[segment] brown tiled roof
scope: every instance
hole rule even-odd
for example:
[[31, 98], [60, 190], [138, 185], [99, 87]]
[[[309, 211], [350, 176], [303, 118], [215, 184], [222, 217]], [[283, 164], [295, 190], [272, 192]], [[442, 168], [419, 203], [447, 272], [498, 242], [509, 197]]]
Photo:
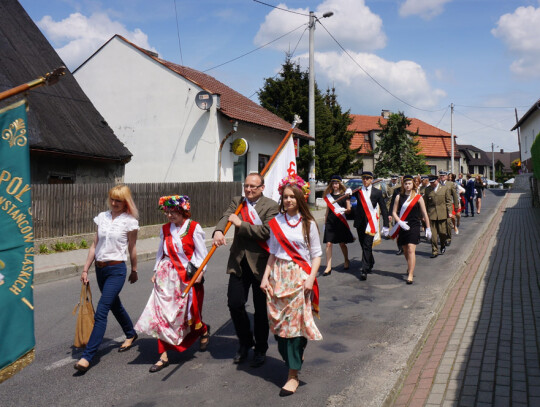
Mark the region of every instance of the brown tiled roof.
[[[420, 145], [423, 154], [427, 157], [450, 157], [451, 153], [451, 134], [418, 119], [412, 117], [411, 123], [406, 129], [415, 133], [418, 129]], [[352, 122], [347, 129], [355, 133], [351, 141], [351, 149], [362, 147], [358, 154], [372, 154], [371, 145], [365, 139], [365, 135], [374, 130], [380, 130], [379, 121], [383, 126], [388, 120], [380, 116], [357, 115], [351, 114]], [[454, 157], [459, 158], [459, 153], [455, 144], [454, 147]]]
[[[280, 130], [286, 132], [290, 129], [291, 124], [234, 90], [224, 84], [213, 77], [202, 72], [164, 60], [152, 53], [132, 43], [119, 35], [114, 35], [129, 44], [161, 64], [207, 91], [211, 93], [220, 95], [220, 104], [219, 111], [229, 118], [262, 126]], [[313, 137], [301, 130], [296, 128], [292, 133], [303, 138], [311, 139]]]

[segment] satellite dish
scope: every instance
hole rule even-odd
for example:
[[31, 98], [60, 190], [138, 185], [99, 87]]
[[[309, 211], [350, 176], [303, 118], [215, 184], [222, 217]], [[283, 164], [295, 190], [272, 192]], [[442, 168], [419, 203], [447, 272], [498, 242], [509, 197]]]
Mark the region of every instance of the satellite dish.
[[213, 103], [213, 99], [211, 94], [207, 91], [201, 91], [196, 94], [195, 99], [196, 106], [203, 110], [207, 110], [208, 111], [211, 107]]

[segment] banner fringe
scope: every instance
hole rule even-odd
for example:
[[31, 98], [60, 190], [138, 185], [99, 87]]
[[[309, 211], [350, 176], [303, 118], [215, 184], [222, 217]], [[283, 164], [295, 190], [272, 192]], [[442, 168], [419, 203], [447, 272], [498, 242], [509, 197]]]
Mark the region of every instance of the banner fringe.
[[29, 365], [34, 360], [35, 356], [35, 348], [32, 348], [31, 350], [14, 362], [0, 370], [0, 383], [12, 377], [13, 376], [25, 367]]

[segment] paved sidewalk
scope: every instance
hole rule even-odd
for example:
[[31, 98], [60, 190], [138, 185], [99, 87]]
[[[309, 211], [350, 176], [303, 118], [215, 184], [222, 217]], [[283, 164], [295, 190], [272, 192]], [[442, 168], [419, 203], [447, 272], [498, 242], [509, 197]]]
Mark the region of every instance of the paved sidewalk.
[[515, 189], [508, 193], [468, 261], [468, 265], [449, 293], [446, 302], [402, 384], [401, 390], [392, 405], [396, 406], [531, 406], [540, 405], [540, 288], [540, 209], [532, 208], [530, 191]]
[[[88, 249], [81, 249], [71, 251], [48, 254], [39, 254], [35, 256], [34, 284], [39, 284], [52, 281], [75, 276], [81, 273], [87, 258], [88, 253]], [[138, 262], [142, 262], [155, 259], [159, 243], [159, 236], [155, 237], [137, 240], [137, 256]], [[215, 227], [202, 228], [206, 234], [206, 244], [209, 249], [212, 245], [212, 241], [211, 237]], [[325, 209], [321, 209], [313, 212], [315, 219], [320, 222], [324, 219]], [[233, 234], [233, 230], [229, 230], [227, 237], [227, 243], [232, 242]], [[94, 268], [91, 266], [90, 273], [94, 273]]]

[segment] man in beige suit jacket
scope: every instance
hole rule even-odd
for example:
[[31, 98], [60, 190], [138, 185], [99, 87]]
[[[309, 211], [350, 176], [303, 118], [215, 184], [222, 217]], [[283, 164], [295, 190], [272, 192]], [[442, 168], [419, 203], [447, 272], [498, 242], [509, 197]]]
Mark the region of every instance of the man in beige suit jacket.
[[[278, 214], [280, 208], [276, 202], [263, 196], [264, 184], [264, 178], [258, 173], [247, 175], [244, 185], [244, 191], [245, 197], [253, 206], [263, 224], [254, 224], [243, 219], [242, 213], [235, 216], [234, 212], [243, 201], [244, 197], [235, 197], [216, 226], [213, 236], [213, 242], [218, 247], [226, 243], [223, 232], [229, 220], [235, 227], [234, 239], [231, 248], [226, 271], [230, 275], [227, 296], [230, 313], [239, 341], [239, 348], [233, 360], [237, 364], [246, 361], [250, 348], [254, 347], [255, 351], [251, 366], [256, 367], [261, 366], [265, 361], [265, 357], [268, 345], [269, 326], [267, 316], [266, 295], [260, 288], [260, 284], [269, 255], [268, 251], [264, 247], [265, 242], [270, 238], [270, 231], [268, 222]], [[249, 293], [250, 286], [252, 288], [254, 308], [254, 331], [251, 330], [250, 321], [245, 308]]]
[[440, 253], [444, 254], [446, 250], [447, 234], [447, 219], [452, 216], [452, 196], [450, 191], [447, 187], [440, 185], [436, 176], [430, 176], [430, 185], [425, 189], [424, 198], [426, 204], [426, 208], [430, 221], [432, 233], [432, 237], [431, 241], [432, 245], [432, 253], [431, 257], [434, 258], [438, 256], [438, 238], [440, 235], [441, 247]]

